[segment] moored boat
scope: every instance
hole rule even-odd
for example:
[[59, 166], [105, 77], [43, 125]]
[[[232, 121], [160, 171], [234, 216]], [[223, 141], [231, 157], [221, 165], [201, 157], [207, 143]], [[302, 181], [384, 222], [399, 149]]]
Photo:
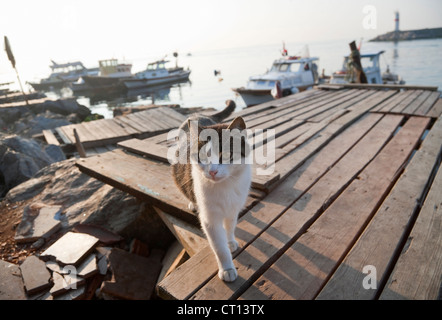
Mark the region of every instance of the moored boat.
[[140, 72], [135, 73], [134, 77], [125, 79], [123, 80], [124, 86], [128, 89], [135, 89], [140, 88], [184, 81], [188, 80], [191, 72], [190, 70], [185, 70], [181, 67], [167, 68], [166, 67], [167, 60], [159, 60], [154, 62], [149, 63], [146, 69]]
[[70, 62], [62, 64], [57, 63], [51, 60], [52, 64], [50, 67], [52, 71], [48, 78], [42, 79], [38, 82], [28, 82], [35, 90], [40, 91], [47, 91], [59, 89], [68, 86], [72, 83], [78, 81], [80, 77], [87, 76], [91, 76], [98, 75], [100, 69], [96, 68], [86, 68], [80, 61]]
[[[315, 57], [288, 56], [285, 48], [283, 52], [283, 57], [274, 61], [270, 71], [262, 75], [251, 76], [246, 86], [238, 88], [231, 89], [240, 95], [247, 106], [251, 106], [270, 101], [277, 97], [285, 96], [309, 89], [318, 82], [318, 67], [316, 63], [319, 59]], [[272, 90], [275, 92], [273, 95]]]

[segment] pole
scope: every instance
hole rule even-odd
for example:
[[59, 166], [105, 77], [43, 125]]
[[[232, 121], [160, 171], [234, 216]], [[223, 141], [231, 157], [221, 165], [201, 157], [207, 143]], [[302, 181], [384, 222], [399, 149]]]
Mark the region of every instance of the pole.
[[24, 93], [23, 86], [22, 86], [18, 71], [17, 71], [15, 59], [14, 55], [13, 55], [11, 47], [8, 39], [7, 36], [4, 36], [5, 51], [6, 51], [8, 58], [10, 61], [16, 73], [17, 78], [19, 83], [20, 88], [26, 103], [26, 105], [30, 106], [29, 105], [29, 104], [26, 94]]

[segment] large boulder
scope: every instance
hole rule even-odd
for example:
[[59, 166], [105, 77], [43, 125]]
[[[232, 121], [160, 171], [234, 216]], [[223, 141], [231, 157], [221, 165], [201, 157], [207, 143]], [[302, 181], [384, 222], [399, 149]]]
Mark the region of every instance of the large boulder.
[[41, 147], [35, 140], [25, 138], [15, 135], [11, 135], [9, 136], [3, 136], [0, 140], [0, 175], [7, 190], [29, 179], [41, 169], [55, 162], [60, 161], [65, 159], [65, 156], [59, 147], [53, 145], [49, 145], [45, 147]]
[[75, 165], [76, 159], [70, 159], [53, 164], [42, 169], [31, 179], [10, 190], [4, 200], [12, 206], [16, 203], [25, 203], [30, 206], [37, 203], [49, 206], [61, 206], [61, 213], [59, 217], [63, 230], [69, 230], [79, 223], [85, 223], [98, 225], [116, 233], [127, 239], [136, 238], [152, 246], [166, 248], [174, 238], [152, 207], [136, 198], [99, 181], [81, 172]]

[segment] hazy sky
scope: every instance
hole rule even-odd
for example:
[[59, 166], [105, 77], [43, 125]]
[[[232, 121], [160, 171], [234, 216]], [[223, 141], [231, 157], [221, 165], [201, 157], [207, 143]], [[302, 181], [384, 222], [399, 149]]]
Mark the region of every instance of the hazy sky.
[[[73, 60], [93, 61], [111, 57], [133, 59], [148, 55], [168, 53], [177, 50], [182, 53], [216, 49], [285, 42], [307, 43], [337, 39], [369, 39], [377, 35], [393, 30], [394, 11], [399, 10], [401, 17], [400, 30], [437, 27], [442, 27], [442, 0], [252, 0], [163, 0], [159, 1], [141, 0], [116, 1], [112, 0], [41, 0], [35, 1], [11, 0], [0, 3], [0, 36], [7, 35], [11, 44], [19, 66], [26, 66], [32, 63], [43, 63], [47, 69], [50, 59], [63, 62]], [[0, 75], [11, 71], [5, 54], [0, 54]], [[368, 30], [363, 23], [367, 21], [366, 5], [375, 16]]]

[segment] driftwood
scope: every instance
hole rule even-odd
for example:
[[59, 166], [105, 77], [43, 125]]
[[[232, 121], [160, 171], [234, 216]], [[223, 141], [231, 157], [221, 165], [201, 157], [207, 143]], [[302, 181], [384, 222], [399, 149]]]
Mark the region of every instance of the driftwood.
[[356, 83], [368, 83], [367, 79], [362, 67], [361, 63], [359, 50], [357, 49], [355, 41], [354, 41], [349, 44], [351, 52], [350, 57], [349, 57], [352, 63], [353, 68], [356, 75]]

